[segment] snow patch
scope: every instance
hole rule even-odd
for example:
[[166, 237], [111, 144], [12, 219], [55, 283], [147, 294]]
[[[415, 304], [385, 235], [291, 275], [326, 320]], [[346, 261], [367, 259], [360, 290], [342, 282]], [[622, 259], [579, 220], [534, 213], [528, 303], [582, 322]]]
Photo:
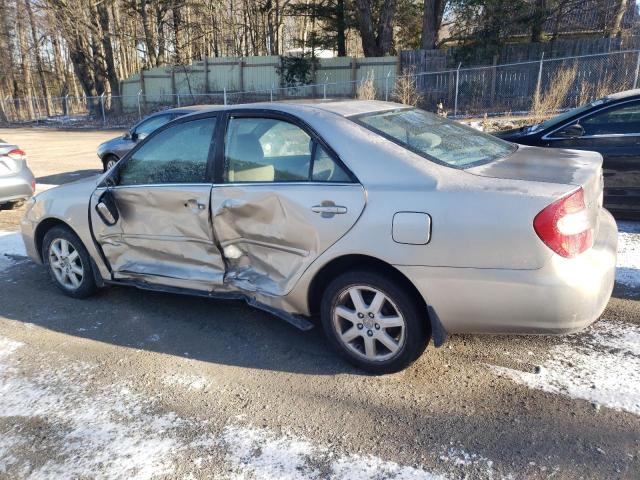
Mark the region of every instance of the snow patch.
[[14, 263], [13, 256], [26, 256], [26, 252], [20, 232], [14, 232], [0, 231], [0, 272]]
[[619, 232], [618, 237], [618, 250], [616, 280], [617, 282], [630, 287], [636, 287], [640, 288], [640, 222], [619, 222], [618, 225]]
[[204, 377], [196, 375], [187, 375], [178, 374], [165, 377], [162, 381], [163, 385], [178, 386], [185, 387], [189, 390], [206, 390], [210, 387], [211, 383]]
[[223, 433], [223, 444], [228, 450], [227, 461], [233, 466], [234, 478], [241, 479], [253, 478], [269, 480], [281, 479], [286, 480], [329, 478], [340, 480], [362, 480], [391, 478], [398, 480], [443, 480], [445, 477], [417, 468], [399, 465], [372, 455], [351, 455], [335, 456], [328, 447], [311, 444], [308, 440], [287, 434], [279, 436], [274, 433], [262, 428], [235, 425], [226, 427]]
[[592, 402], [596, 406], [601, 406], [640, 415], [640, 326], [628, 323], [603, 320], [595, 324], [587, 331], [566, 337], [563, 343], [552, 347], [549, 358], [541, 365], [537, 373], [527, 372], [504, 367], [489, 365], [490, 369], [496, 373], [528, 387]]
[[[3, 437], [0, 447], [0, 473], [9, 469], [30, 471], [30, 478], [127, 478], [148, 479], [172, 473], [177, 456], [189, 449], [189, 444], [180, 441], [189, 425], [171, 413], [153, 414], [150, 400], [115, 384], [101, 388], [89, 384], [94, 366], [86, 364], [72, 364], [64, 369], [47, 369], [45, 360], [40, 375], [28, 379], [18, 372], [15, 362], [10, 364], [11, 356], [22, 344], [0, 337], [0, 418], [18, 418], [25, 422], [37, 419], [49, 433], [45, 438], [29, 438], [28, 429], [17, 429], [20, 433]], [[25, 444], [37, 442], [39, 449], [47, 452], [48, 460], [37, 468], [28, 464], [21, 450]]]

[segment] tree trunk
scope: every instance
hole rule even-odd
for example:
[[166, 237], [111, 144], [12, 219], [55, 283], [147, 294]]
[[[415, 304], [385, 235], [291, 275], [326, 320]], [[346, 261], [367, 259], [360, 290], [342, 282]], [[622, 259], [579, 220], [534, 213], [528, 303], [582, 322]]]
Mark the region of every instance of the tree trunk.
[[377, 39], [375, 35], [374, 22], [372, 16], [371, 4], [370, 0], [355, 0], [358, 15], [359, 29], [362, 41], [363, 52], [366, 57], [377, 56], [381, 55], [378, 49]]
[[622, 32], [622, 21], [628, 5], [628, 0], [618, 0], [616, 5], [614, 18], [610, 29], [607, 36], [612, 37], [620, 36]]
[[156, 66], [157, 62], [156, 43], [155, 45], [154, 37], [150, 23], [147, 10], [147, 0], [139, 0], [139, 6], [138, 11], [141, 17], [141, 21], [142, 25], [147, 53], [147, 57], [146, 62], [148, 67]]
[[104, 53], [104, 59], [106, 66], [106, 70], [107, 80], [109, 84], [111, 96], [111, 108], [117, 111], [121, 110], [120, 93], [120, 83], [115, 63], [114, 54], [110, 31], [110, 15], [105, 1], [97, 3], [98, 20], [100, 25], [102, 45]]
[[442, 17], [444, 13], [445, 0], [424, 0], [422, 28], [421, 45], [421, 49], [428, 50], [437, 48], [438, 36], [442, 21]]
[[22, 83], [25, 87], [22, 89], [23, 97], [20, 105], [21, 109], [25, 109], [29, 119], [34, 119], [35, 115], [32, 101], [33, 91], [30, 62], [28, 56], [28, 48], [25, 31], [24, 18], [24, 12], [19, 2], [17, 3], [16, 20], [16, 26], [19, 52], [20, 56], [20, 68], [22, 75]]
[[47, 117], [51, 117], [51, 106], [47, 81], [45, 77], [44, 69], [39, 46], [37, 29], [30, 0], [24, 0], [26, 10], [30, 24], [32, 41], [37, 70], [41, 89], [42, 96], [44, 97], [44, 101]]
[[337, 0], [336, 5], [336, 35], [337, 51], [338, 57], [346, 57], [346, 31], [345, 8], [345, 0]]
[[374, 20], [372, 12], [372, 0], [355, 0], [356, 7], [358, 12], [359, 28], [361, 36], [364, 55], [368, 57], [373, 56], [383, 56], [390, 53], [393, 40], [393, 22], [397, 3], [396, 0], [386, 0], [381, 7], [377, 25]]

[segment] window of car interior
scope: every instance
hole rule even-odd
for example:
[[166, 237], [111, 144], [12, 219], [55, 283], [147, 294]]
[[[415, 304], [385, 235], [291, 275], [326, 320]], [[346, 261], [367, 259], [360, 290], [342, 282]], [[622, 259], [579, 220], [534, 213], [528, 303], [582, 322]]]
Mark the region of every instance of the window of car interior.
[[581, 120], [580, 123], [584, 130], [584, 135], [611, 135], [640, 134], [640, 102], [631, 102], [605, 109], [591, 115]]
[[350, 176], [338, 162], [315, 140], [303, 129], [294, 123], [277, 118], [261, 117], [232, 116], [229, 120], [225, 139], [224, 178], [227, 183], [266, 182], [352, 182]]
[[118, 171], [118, 185], [134, 185], [188, 183], [205, 183], [207, 179], [207, 166], [210, 150], [213, 144], [213, 137], [216, 121], [216, 117], [209, 117], [175, 124], [159, 132], [135, 150]]

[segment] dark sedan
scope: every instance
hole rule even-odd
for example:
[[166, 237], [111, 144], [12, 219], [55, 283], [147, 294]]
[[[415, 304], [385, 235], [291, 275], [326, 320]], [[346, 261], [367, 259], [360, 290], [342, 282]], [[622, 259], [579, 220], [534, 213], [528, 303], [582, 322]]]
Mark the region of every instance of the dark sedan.
[[640, 88], [611, 95], [563, 113], [540, 124], [497, 133], [496, 136], [515, 143], [527, 145], [597, 151], [604, 157], [604, 206], [619, 218], [640, 218]]
[[129, 151], [141, 140], [163, 125], [174, 119], [187, 114], [195, 112], [200, 108], [196, 106], [185, 107], [170, 109], [155, 113], [145, 118], [133, 126], [131, 129], [121, 136], [112, 139], [99, 145], [97, 152], [99, 157], [103, 164], [104, 171], [108, 170], [112, 167]]

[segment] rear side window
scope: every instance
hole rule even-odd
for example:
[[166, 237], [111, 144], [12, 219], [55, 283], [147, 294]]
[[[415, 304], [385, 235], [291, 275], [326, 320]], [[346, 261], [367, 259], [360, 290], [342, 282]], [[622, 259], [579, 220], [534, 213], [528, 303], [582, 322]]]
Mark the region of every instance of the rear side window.
[[172, 183], [205, 183], [209, 151], [212, 145], [212, 139], [216, 121], [215, 116], [172, 125], [151, 138], [133, 153], [119, 171], [119, 185], [163, 184]]
[[634, 102], [634, 103], [613, 107], [594, 114], [582, 120], [580, 123], [583, 128], [586, 135], [619, 135], [640, 133], [640, 102]]
[[293, 123], [279, 119], [259, 117], [232, 117], [229, 121], [225, 142], [225, 181], [229, 183], [264, 182], [351, 182], [350, 177], [333, 157], [326, 152], [307, 132]]
[[456, 168], [465, 168], [489, 162], [510, 154], [516, 149], [515, 145], [452, 121], [418, 109], [403, 109], [391, 111], [365, 114], [351, 118], [357, 123], [413, 152], [437, 163]]

